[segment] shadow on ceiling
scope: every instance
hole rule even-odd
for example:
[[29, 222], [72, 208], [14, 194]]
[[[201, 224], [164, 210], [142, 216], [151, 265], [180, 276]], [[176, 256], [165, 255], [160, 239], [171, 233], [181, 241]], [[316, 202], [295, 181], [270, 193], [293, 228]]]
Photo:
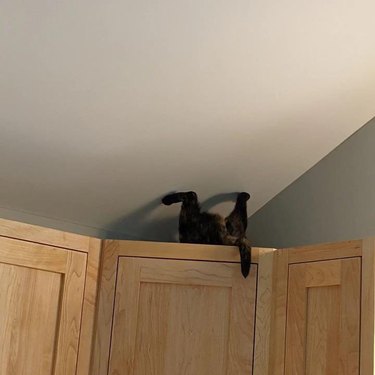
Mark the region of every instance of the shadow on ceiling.
[[[161, 200], [164, 195], [152, 200], [131, 213], [120, 218], [109, 224], [106, 229], [114, 234], [113, 239], [136, 240], [170, 242], [178, 242], [178, 217], [180, 209], [180, 205], [178, 204], [170, 207], [166, 207], [161, 204]], [[209, 198], [201, 203], [202, 210], [207, 211], [221, 203], [230, 201], [235, 202], [237, 193], [221, 193]], [[158, 216], [154, 215], [157, 209], [161, 214]]]

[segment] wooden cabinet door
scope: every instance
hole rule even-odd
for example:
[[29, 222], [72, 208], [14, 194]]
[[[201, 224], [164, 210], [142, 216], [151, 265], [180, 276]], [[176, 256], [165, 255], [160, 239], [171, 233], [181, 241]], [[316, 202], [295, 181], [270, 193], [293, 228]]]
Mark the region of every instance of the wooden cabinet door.
[[360, 327], [361, 270], [361, 261], [359, 257], [338, 260], [314, 262], [302, 264], [294, 264], [289, 266], [289, 277], [287, 317], [285, 375], [359, 375]]
[[246, 280], [241, 277], [239, 264], [194, 261], [154, 259], [120, 257], [118, 266], [109, 371], [109, 375], [209, 375], [248, 375], [252, 373], [253, 341], [257, 266], [253, 265], [249, 276]]
[[65, 250], [23, 241], [0, 237], [0, 375], [75, 375], [80, 326], [86, 262], [86, 255], [78, 252]]

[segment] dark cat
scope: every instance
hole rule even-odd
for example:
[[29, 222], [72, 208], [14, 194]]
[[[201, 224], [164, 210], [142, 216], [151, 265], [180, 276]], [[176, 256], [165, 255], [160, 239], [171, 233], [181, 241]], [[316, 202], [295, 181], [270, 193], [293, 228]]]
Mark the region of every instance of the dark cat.
[[179, 220], [179, 232], [180, 242], [185, 243], [213, 244], [224, 245], [234, 245], [239, 247], [241, 259], [241, 268], [242, 274], [245, 278], [249, 275], [251, 260], [251, 245], [246, 237], [247, 219], [247, 201], [251, 196], [247, 193], [243, 192], [238, 194], [236, 204], [234, 209], [229, 216], [224, 219], [222, 216], [201, 211], [196, 192], [189, 192], [182, 192], [170, 194], [166, 196], [162, 199], [163, 204], [168, 205], [175, 203], [182, 202]]

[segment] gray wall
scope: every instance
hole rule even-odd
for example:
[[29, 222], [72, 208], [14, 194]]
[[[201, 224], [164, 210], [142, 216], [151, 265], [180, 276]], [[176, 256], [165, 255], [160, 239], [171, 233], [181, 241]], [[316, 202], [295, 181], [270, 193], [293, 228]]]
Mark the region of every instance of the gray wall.
[[[268, 203], [256, 213], [249, 218], [249, 234], [254, 245], [269, 247], [284, 247], [315, 243], [353, 239], [371, 236], [375, 236], [375, 118], [366, 125]], [[103, 238], [133, 238], [124, 234], [115, 226], [108, 230], [62, 221], [56, 218], [50, 218], [0, 207], [0, 217]], [[136, 223], [133, 216], [128, 221]], [[168, 223], [160, 223], [167, 229]], [[177, 224], [177, 218], [173, 217], [173, 222]], [[161, 240], [171, 241], [170, 237]]]
[[249, 231], [253, 244], [260, 246], [286, 247], [299, 245], [362, 238], [375, 235], [375, 117], [362, 128], [264, 206], [249, 219]]
[[116, 233], [109, 231], [99, 228], [82, 225], [78, 223], [73, 223], [58, 219], [59, 218], [53, 218], [27, 212], [21, 211], [0, 207], [0, 218], [5, 219], [17, 221], [34, 225], [37, 225], [58, 230], [80, 234], [94, 237], [103, 238], [117, 238], [120, 236]]

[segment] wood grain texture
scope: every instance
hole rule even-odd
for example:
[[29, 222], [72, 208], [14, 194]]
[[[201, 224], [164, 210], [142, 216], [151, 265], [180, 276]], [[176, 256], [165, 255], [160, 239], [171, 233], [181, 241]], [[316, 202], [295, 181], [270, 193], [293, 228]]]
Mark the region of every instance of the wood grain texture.
[[[118, 257], [140, 257], [140, 259], [150, 258], [152, 259], [165, 257], [169, 258], [193, 259], [197, 260], [198, 262], [206, 260], [214, 261], [227, 260], [239, 263], [238, 249], [234, 247], [222, 246], [199, 245], [168, 243], [160, 243], [136, 241], [105, 240], [103, 244], [99, 293], [99, 297], [95, 335], [94, 352], [92, 360], [91, 375], [107, 375], [111, 335], [115, 287]], [[259, 252], [264, 249], [253, 249], [253, 261], [257, 262], [259, 257]]]
[[[199, 285], [231, 287], [233, 283], [233, 276], [232, 272], [233, 268], [233, 264], [223, 263], [216, 263], [189, 261], [173, 261], [169, 262], [163, 259], [153, 259], [150, 263], [149, 259], [143, 259], [142, 262], [141, 273], [140, 277], [142, 282], [159, 283], [165, 284], [169, 283], [185, 285], [188, 279], [189, 285]], [[120, 257], [120, 262], [126, 261], [126, 257]], [[210, 272], [211, 268], [213, 271], [212, 275]]]
[[[11, 332], [10, 343], [1, 348], [0, 357], [7, 367], [3, 373], [7, 375], [60, 375], [75, 374], [77, 357], [86, 266], [86, 254], [75, 251], [59, 249], [34, 243], [6, 238], [0, 238], [0, 266], [3, 271], [1, 275], [0, 298], [0, 320], [5, 333]], [[6, 350], [10, 347], [11, 351]]]
[[283, 249], [281, 251], [288, 251], [288, 261], [290, 264], [295, 263], [299, 263], [313, 261], [317, 261], [361, 256], [362, 254], [362, 240], [356, 240], [352, 241], [349, 241], [306, 246]]
[[375, 347], [374, 343], [375, 331], [375, 325], [374, 321], [375, 317], [375, 238], [368, 238], [363, 241], [362, 273], [362, 298], [361, 321], [361, 356], [360, 371], [361, 375], [374, 375], [375, 371]]
[[274, 262], [275, 254], [274, 249], [263, 249], [259, 256], [258, 271], [257, 296], [256, 312], [255, 333], [254, 363], [253, 370], [253, 375], [267, 375], [269, 371], [270, 361], [270, 351], [271, 329], [272, 312], [273, 282]]
[[79, 346], [79, 352], [76, 375], [86, 375], [90, 374], [90, 365], [94, 342], [95, 323], [98, 300], [101, 253], [101, 240], [91, 238], [87, 261], [87, 266], [85, 282], [85, 287], [83, 304], [82, 317]]
[[59, 319], [59, 331], [56, 355], [56, 362], [54, 375], [60, 375], [75, 374], [77, 361], [82, 309], [86, 266], [86, 255], [78, 252], [69, 251], [64, 277], [64, 281], [61, 299], [61, 307]]
[[63, 278], [60, 274], [0, 263], [0, 374], [9, 375], [51, 375], [54, 363], [54, 351], [56, 336], [56, 328], [59, 312], [59, 296]]
[[8, 237], [18, 239], [59, 247], [81, 251], [88, 252], [90, 244], [89, 243], [89, 237], [42, 227], [4, 219], [0, 219], [0, 236]]
[[[123, 373], [136, 375], [145, 374], [155, 375], [168, 374], [206, 374], [210, 373], [234, 375], [251, 374], [255, 303], [256, 265], [247, 280], [243, 279], [236, 265], [210, 262], [200, 262], [169, 260], [131, 258], [125, 257], [120, 259], [117, 286], [109, 374], [118, 375]], [[165, 268], [169, 268], [168, 277], [163, 279]], [[191, 272], [194, 267], [198, 267], [197, 273]], [[154, 281], [150, 271], [153, 267]], [[171, 275], [175, 271], [175, 281]], [[225, 282], [220, 281], [220, 274]], [[142, 279], [144, 274], [148, 281]]]
[[[340, 360], [339, 352], [340, 344], [340, 287], [337, 285], [328, 287], [317, 287], [308, 289], [307, 317], [312, 323], [307, 323], [306, 344], [305, 373], [311, 375], [334, 374], [338, 370], [337, 365]], [[324, 300], [324, 309], [321, 305]]]
[[0, 261], [3, 263], [11, 264], [43, 270], [49, 270], [58, 273], [64, 273], [66, 269], [66, 265], [69, 252], [51, 247], [8, 238], [4, 237], [0, 237]]
[[[204, 245], [177, 243], [150, 242], [144, 241], [117, 241], [118, 247], [119, 255], [133, 257], [137, 256], [147, 258], [147, 257], [154, 258], [190, 260], [208, 261], [229, 262], [233, 262], [240, 263], [239, 249], [233, 246], [211, 245]], [[261, 248], [254, 247], [252, 250], [252, 263], [258, 263], [259, 257], [259, 252]]]
[[270, 346], [269, 367], [267, 375], [284, 375], [285, 353], [286, 323], [287, 302], [288, 284], [288, 252], [283, 250], [277, 250], [274, 254], [274, 261], [272, 287], [273, 295], [272, 294], [271, 317], [271, 329]]
[[134, 369], [135, 347], [137, 337], [138, 319], [138, 311], [141, 280], [140, 281], [141, 263], [141, 259], [124, 258], [119, 266], [117, 283], [118, 287], [117, 292], [113, 320], [113, 327], [110, 358], [110, 365], [108, 374], [119, 374], [124, 371], [130, 375]]
[[285, 365], [285, 375], [329, 375], [336, 373], [343, 375], [359, 375], [360, 303], [361, 262], [360, 258], [346, 259], [289, 265], [289, 276]]
[[108, 375], [108, 363], [110, 352], [111, 334], [113, 318], [114, 300], [117, 274], [118, 252], [118, 241], [107, 240], [103, 242], [102, 247], [100, 276], [99, 287], [99, 293], [97, 306], [94, 339], [94, 349], [92, 358], [90, 375]]
[[230, 329], [228, 333], [229, 342], [228, 363], [228, 368], [227, 375], [244, 375], [252, 374], [253, 360], [255, 323], [256, 299], [257, 275], [258, 267], [253, 265], [248, 276], [245, 280], [234, 264], [232, 268], [233, 281], [232, 288], [230, 319]]
[[154, 374], [214, 374], [223, 375], [227, 373], [228, 364], [227, 359], [228, 346], [227, 339], [229, 327], [230, 302], [231, 292], [230, 288], [210, 288], [206, 286], [197, 286], [193, 287], [185, 285], [142, 283], [139, 298], [138, 327], [135, 345], [134, 370], [133, 375]]

